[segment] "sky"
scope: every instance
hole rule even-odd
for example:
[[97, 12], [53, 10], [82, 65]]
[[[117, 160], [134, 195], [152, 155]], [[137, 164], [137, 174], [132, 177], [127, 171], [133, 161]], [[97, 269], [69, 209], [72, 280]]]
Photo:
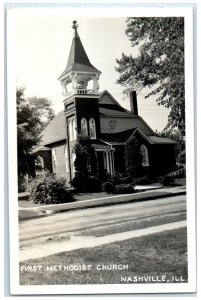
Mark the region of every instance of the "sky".
[[[15, 13], [15, 21], [16, 43], [15, 53], [16, 57], [16, 70], [17, 86], [21, 86], [25, 87], [25, 94], [29, 97], [34, 96], [41, 97], [45, 97], [52, 101], [54, 109], [56, 113], [63, 109], [63, 97], [60, 83], [57, 79], [62, 73], [66, 66], [73, 37], [72, 21], [77, 20], [79, 26], [78, 32], [86, 52], [91, 62], [96, 68], [102, 72], [99, 82], [100, 87], [99, 91], [108, 90], [121, 105], [129, 109], [129, 99], [123, 92], [123, 87], [117, 84], [118, 74], [115, 70], [115, 66], [117, 66], [116, 59], [121, 57], [122, 52], [136, 56], [138, 53], [138, 49], [131, 47], [131, 43], [125, 33], [126, 25], [126, 17], [81, 17], [74, 15], [70, 16], [65, 9], [60, 10], [50, 9], [43, 12], [40, 8], [34, 9], [20, 9], [18, 8]], [[166, 126], [169, 110], [162, 106], [157, 105], [154, 96], [147, 99], [144, 98], [148, 90], [142, 89], [138, 95], [138, 113], [153, 129], [160, 131]]]

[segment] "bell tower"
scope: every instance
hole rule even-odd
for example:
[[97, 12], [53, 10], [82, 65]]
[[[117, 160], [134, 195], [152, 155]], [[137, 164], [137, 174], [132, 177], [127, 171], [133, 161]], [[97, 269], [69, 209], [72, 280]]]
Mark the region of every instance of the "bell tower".
[[74, 30], [74, 35], [67, 64], [66, 68], [58, 79], [61, 83], [62, 89], [62, 93], [67, 100], [73, 95], [86, 95], [84, 94], [91, 95], [98, 95], [99, 86], [98, 79], [101, 72], [97, 69], [91, 64], [83, 46], [77, 31], [78, 26], [77, 21], [73, 21], [72, 27]]
[[62, 93], [64, 97], [64, 111], [66, 119], [67, 131], [67, 142], [69, 149], [72, 170], [72, 161], [74, 160], [72, 151], [78, 134], [83, 134], [88, 135], [91, 140], [99, 139], [100, 131], [99, 106], [98, 107], [99, 89], [99, 77], [101, 72], [92, 65], [86, 53], [79, 36], [78, 31], [78, 26], [77, 21], [73, 21], [72, 27], [74, 31], [74, 35], [66, 67], [58, 79], [60, 81], [62, 88]]

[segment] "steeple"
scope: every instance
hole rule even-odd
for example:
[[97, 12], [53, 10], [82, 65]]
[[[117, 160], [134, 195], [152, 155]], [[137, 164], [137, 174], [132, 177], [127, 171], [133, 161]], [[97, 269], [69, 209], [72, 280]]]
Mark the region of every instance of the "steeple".
[[[63, 93], [66, 97], [70, 91], [67, 90], [67, 85], [72, 84], [71, 89], [71, 93], [78, 94], [97, 94], [99, 86], [98, 83], [98, 79], [101, 72], [92, 65], [86, 53], [79, 36], [77, 30], [78, 26], [77, 21], [73, 21], [72, 27], [74, 30], [74, 35], [66, 68], [65, 69], [58, 79], [60, 81], [63, 88]], [[88, 82], [92, 80], [93, 81], [93, 85], [91, 89], [88, 88]]]

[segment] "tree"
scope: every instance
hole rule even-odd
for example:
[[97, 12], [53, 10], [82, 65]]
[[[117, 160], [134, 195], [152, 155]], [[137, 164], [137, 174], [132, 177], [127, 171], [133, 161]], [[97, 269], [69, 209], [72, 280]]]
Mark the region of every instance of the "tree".
[[133, 178], [136, 178], [141, 175], [142, 167], [142, 156], [140, 152], [140, 146], [141, 146], [138, 140], [135, 136], [133, 136], [126, 142], [125, 149], [125, 159], [126, 171], [127, 175]]
[[16, 92], [17, 110], [17, 140], [18, 162], [18, 175], [24, 175], [28, 172], [30, 164], [34, 163], [33, 162], [33, 158], [31, 154], [31, 149], [39, 143], [40, 139], [40, 133], [48, 123], [54, 116], [53, 111], [51, 107], [51, 103], [48, 99], [35, 97], [31, 98], [25, 98], [24, 93], [24, 88], [17, 88]]
[[185, 164], [185, 141], [180, 131], [176, 130], [164, 130], [161, 132], [156, 132], [159, 136], [163, 137], [168, 138], [176, 142], [176, 158], [177, 162], [179, 162], [183, 164]]
[[94, 147], [91, 144], [89, 137], [85, 135], [81, 134], [79, 136], [78, 134], [78, 139], [76, 144], [74, 150], [76, 157], [74, 164], [76, 173], [76, 176], [81, 177], [85, 177], [85, 178], [91, 175], [94, 176], [97, 174], [97, 160]]
[[167, 129], [172, 129], [176, 128], [180, 131], [182, 135], [185, 135], [185, 99], [184, 76], [184, 18], [180, 17], [164, 17], [134, 18], [132, 17], [127, 19], [127, 26], [126, 33], [131, 42], [131, 46], [138, 48], [139, 54], [137, 57], [129, 56], [122, 53], [122, 57], [116, 60], [118, 65], [115, 69], [120, 73], [117, 83], [125, 87], [125, 91], [135, 88], [136, 89], [141, 89], [144, 87], [150, 88], [146, 96], [146, 98], [152, 95], [156, 95], [158, 105], [163, 105], [168, 108], [170, 108], [170, 113], [168, 117]]
[[75, 176], [70, 183], [78, 192], [96, 192], [100, 191], [100, 183], [99, 179], [97, 175], [97, 160], [95, 150], [93, 146], [91, 144], [89, 137], [83, 134], [79, 134], [81, 135], [78, 135], [78, 139], [75, 145], [74, 150], [76, 157], [74, 164], [75, 170]]

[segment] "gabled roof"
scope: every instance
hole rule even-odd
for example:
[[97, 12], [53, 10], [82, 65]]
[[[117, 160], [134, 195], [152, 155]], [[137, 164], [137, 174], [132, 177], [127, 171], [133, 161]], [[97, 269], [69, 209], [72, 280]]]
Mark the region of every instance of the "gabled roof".
[[32, 154], [34, 154], [38, 152], [41, 152], [44, 151], [42, 152], [46, 151], [50, 151], [51, 149], [47, 147], [43, 146], [40, 146], [40, 145], [36, 147], [32, 150]]
[[106, 90], [102, 92], [101, 91], [99, 98], [99, 110], [101, 115], [108, 115], [112, 116], [112, 115], [125, 117], [132, 116], [134, 115], [129, 111], [122, 107], [112, 95]]
[[99, 109], [100, 115], [107, 116], [126, 117], [133, 117], [133, 114], [125, 112], [126, 111], [121, 111], [115, 108], [114, 109], [110, 108], [104, 108], [100, 107], [100, 106], [99, 104]]
[[125, 144], [127, 140], [128, 140], [135, 130], [137, 128], [134, 128], [120, 132], [116, 133], [102, 133], [101, 136], [101, 140], [108, 143], [112, 145], [118, 145]]
[[154, 143], [155, 144], [176, 144], [176, 142], [170, 139], [156, 136], [148, 136], [148, 139]]
[[133, 137], [132, 136], [136, 134], [137, 131], [149, 144], [176, 144], [176, 142], [170, 139], [166, 138], [159, 137], [155, 135], [146, 135], [138, 128], [136, 128], [129, 138], [129, 139]]
[[60, 111], [56, 116], [47, 126], [43, 131], [41, 135], [41, 140], [40, 145], [46, 145], [66, 139], [66, 127], [64, 111]]
[[74, 28], [75, 32], [74, 33], [74, 38], [73, 38], [69, 56], [66, 68], [65, 69], [62, 73], [58, 79], [59, 80], [64, 76], [73, 71], [79, 72], [85, 72], [96, 73], [100, 74], [101, 72], [92, 65], [86, 53], [79, 36], [77, 30], [77, 28]]
[[[99, 104], [115, 104], [119, 106], [120, 106], [120, 105], [114, 97], [106, 90], [105, 90], [101, 92], [99, 98]], [[107, 101], [103, 101], [106, 99], [103, 97], [108, 96]]]

